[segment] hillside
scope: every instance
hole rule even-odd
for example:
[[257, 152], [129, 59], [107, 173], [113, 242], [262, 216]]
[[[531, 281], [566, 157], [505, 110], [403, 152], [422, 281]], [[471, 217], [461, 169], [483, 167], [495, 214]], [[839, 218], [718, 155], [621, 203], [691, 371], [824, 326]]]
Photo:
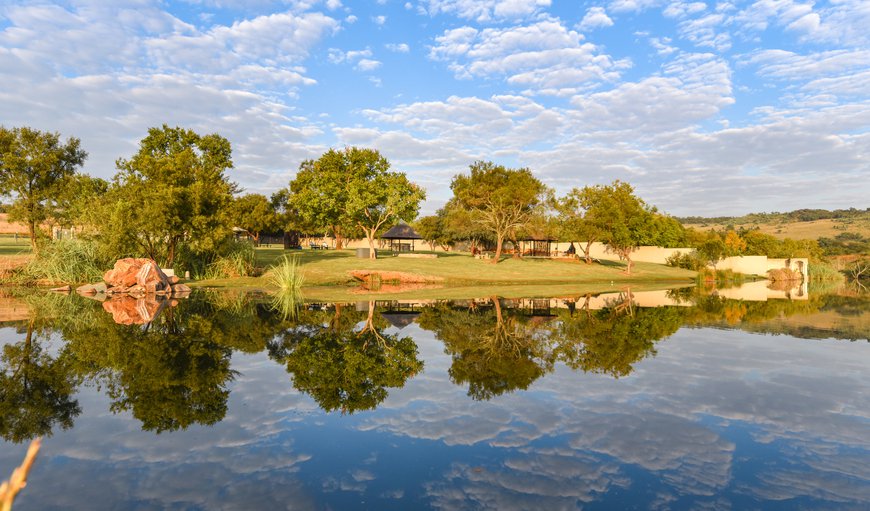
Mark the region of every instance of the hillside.
[[702, 230], [713, 229], [720, 230], [732, 225], [735, 229], [745, 228], [749, 229], [758, 228], [761, 232], [770, 234], [780, 239], [790, 238], [795, 239], [804, 239], [833, 238], [844, 233], [856, 233], [866, 238], [870, 237], [870, 208], [863, 210], [853, 208], [848, 210], [798, 210], [786, 213], [758, 213], [737, 217], [684, 217], [678, 219], [684, 226]]

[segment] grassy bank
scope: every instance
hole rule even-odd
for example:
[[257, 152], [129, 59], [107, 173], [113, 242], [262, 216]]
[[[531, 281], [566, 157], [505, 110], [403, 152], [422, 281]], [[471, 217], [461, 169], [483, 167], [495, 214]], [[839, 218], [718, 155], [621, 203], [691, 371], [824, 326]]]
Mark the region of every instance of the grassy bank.
[[[587, 265], [583, 263], [542, 259], [507, 259], [496, 265], [464, 254], [439, 254], [438, 259], [418, 259], [387, 256], [374, 260], [356, 258], [353, 251], [316, 251], [304, 250], [291, 253], [298, 257], [304, 277], [305, 286], [301, 292], [306, 299], [328, 300], [343, 299], [357, 299], [361, 296], [373, 295], [385, 299], [412, 294], [416, 297], [445, 298], [497, 294], [501, 296], [545, 296], [553, 293], [580, 294], [618, 289], [627, 285], [660, 288], [676, 285], [690, 285], [693, 281], [696, 272], [649, 263], [635, 263], [631, 277], [625, 274], [625, 264], [605, 260], [602, 264]], [[386, 283], [376, 292], [364, 292], [349, 273], [354, 270], [395, 271], [409, 273], [440, 281], [436, 283], [396, 286]], [[252, 290], [269, 288], [265, 278], [246, 278], [203, 280], [192, 284], [198, 287], [234, 288]], [[256, 250], [256, 265], [265, 268], [271, 267], [289, 253], [277, 248], [264, 248]]]

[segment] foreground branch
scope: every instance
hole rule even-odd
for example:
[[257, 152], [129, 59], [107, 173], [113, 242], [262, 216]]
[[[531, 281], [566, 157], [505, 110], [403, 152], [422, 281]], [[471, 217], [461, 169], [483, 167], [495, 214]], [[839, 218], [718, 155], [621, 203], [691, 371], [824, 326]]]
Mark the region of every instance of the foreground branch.
[[31, 443], [21, 465], [14, 470], [9, 481], [4, 481], [0, 487], [0, 511], [10, 511], [14, 500], [17, 495], [27, 484], [27, 477], [41, 445], [41, 438], [36, 438]]

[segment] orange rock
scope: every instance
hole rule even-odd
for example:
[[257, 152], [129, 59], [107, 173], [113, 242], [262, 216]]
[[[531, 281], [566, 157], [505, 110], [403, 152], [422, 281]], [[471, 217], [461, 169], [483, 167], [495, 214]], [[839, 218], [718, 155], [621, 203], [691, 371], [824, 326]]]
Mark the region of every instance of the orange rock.
[[126, 295], [117, 295], [111, 299], [103, 302], [103, 308], [113, 316], [113, 320], [117, 323], [126, 325], [143, 324], [151, 322], [161, 309], [159, 301], [152, 297], [143, 297], [137, 298]]
[[165, 274], [153, 260], [146, 258], [126, 258], [117, 260], [113, 269], [106, 272], [103, 277], [104, 281], [112, 288], [140, 286], [144, 290], [156, 291], [167, 288], [170, 284], [169, 278]]

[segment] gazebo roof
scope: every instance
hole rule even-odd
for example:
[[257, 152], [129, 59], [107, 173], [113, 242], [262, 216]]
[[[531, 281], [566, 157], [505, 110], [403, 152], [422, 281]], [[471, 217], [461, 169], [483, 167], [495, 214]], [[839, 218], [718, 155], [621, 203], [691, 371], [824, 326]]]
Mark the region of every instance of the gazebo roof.
[[417, 312], [407, 312], [401, 313], [394, 312], [390, 313], [381, 313], [381, 316], [385, 319], [392, 325], [400, 330], [414, 322], [417, 317], [421, 313]]
[[383, 239], [404, 240], [421, 240], [422, 238], [413, 228], [406, 224], [400, 223], [390, 229], [380, 237]]

